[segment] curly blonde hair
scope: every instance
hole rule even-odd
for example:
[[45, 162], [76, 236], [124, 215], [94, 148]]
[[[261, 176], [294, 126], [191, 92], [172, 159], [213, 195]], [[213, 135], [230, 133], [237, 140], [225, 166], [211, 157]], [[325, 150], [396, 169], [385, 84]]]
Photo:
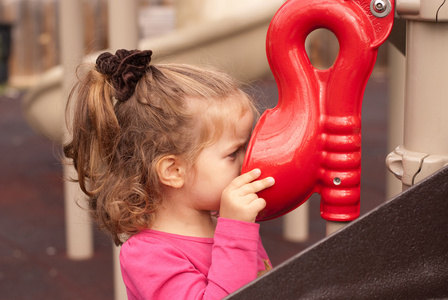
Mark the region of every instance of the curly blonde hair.
[[151, 226], [153, 215], [163, 201], [163, 187], [159, 180], [155, 168], [158, 161], [166, 155], [178, 155], [193, 165], [201, 150], [215, 140], [220, 134], [226, 122], [232, 122], [224, 112], [230, 109], [239, 109], [241, 114], [232, 116], [235, 121], [249, 109], [256, 113], [252, 99], [240, 89], [238, 83], [231, 77], [218, 71], [180, 64], [149, 65], [146, 73], [138, 82], [133, 96], [124, 102], [115, 101], [114, 96], [116, 92], [105, 76], [89, 65], [69, 97], [69, 101], [73, 101], [73, 91], [77, 88], [77, 95], [71, 125], [72, 138], [63, 148], [65, 156], [71, 159], [78, 175], [77, 180], [83, 192], [89, 196], [88, 204], [91, 215], [97, 222], [100, 228], [110, 233], [116, 245], [122, 244], [122, 235], [131, 236]]

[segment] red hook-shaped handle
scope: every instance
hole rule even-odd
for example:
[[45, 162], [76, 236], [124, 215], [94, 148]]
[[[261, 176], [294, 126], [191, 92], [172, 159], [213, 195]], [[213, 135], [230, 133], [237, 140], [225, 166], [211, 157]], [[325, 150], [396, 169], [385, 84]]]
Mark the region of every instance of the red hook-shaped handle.
[[[335, 221], [349, 221], [359, 217], [360, 197], [361, 151], [361, 109], [364, 90], [376, 60], [378, 47], [386, 40], [392, 28], [394, 15], [393, 11], [384, 17], [375, 17], [370, 10], [371, 0], [289, 0], [278, 11], [271, 22], [267, 37], [267, 54], [269, 63], [275, 77], [279, 91], [278, 105], [263, 114], [255, 127], [246, 155], [242, 172], [246, 172], [254, 168], [261, 168], [263, 177], [273, 176], [277, 182], [274, 186], [258, 193], [267, 203], [266, 207], [259, 215], [257, 220], [265, 220], [278, 217], [294, 209], [303, 203], [315, 192], [321, 194], [321, 214], [324, 219]], [[332, 67], [326, 70], [319, 70], [313, 67], [305, 50], [305, 39], [314, 29], [325, 28], [334, 33], [339, 42], [339, 53]]]

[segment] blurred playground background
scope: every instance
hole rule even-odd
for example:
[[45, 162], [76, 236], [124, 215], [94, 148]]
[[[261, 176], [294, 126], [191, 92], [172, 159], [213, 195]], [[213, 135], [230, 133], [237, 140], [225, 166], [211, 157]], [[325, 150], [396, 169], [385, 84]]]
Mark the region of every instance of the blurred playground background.
[[[30, 118], [24, 100], [29, 93], [38, 87], [43, 76], [61, 63], [60, 50], [58, 0], [0, 0], [0, 24], [9, 31], [11, 38], [9, 46], [0, 41], [0, 55], [6, 46], [10, 49], [8, 58], [2, 58], [7, 70], [7, 78], [1, 83], [0, 94], [0, 299], [112, 299], [114, 295], [112, 244], [104, 234], [94, 231], [94, 254], [92, 258], [81, 260], [70, 259], [66, 254], [64, 195], [61, 164], [58, 158], [60, 144], [46, 136], [28, 122]], [[386, 156], [395, 145], [388, 146], [389, 51], [392, 46], [387, 43], [380, 48], [379, 57], [366, 89], [363, 105], [363, 134], [361, 198], [361, 214], [368, 212], [387, 200], [386, 182], [387, 170], [384, 161]], [[268, 4], [278, 8], [283, 1], [273, 0], [230, 1], [198, 0], [194, 1], [168, 0], [139, 0], [138, 6], [139, 39], [157, 38], [171, 33], [181, 28], [198, 28], [216, 22], [246, 18]], [[261, 230], [262, 239], [274, 265], [279, 264], [325, 237], [325, 221], [319, 217], [319, 195], [310, 198], [309, 221], [309, 236], [306, 241], [296, 242], [285, 239], [282, 234], [284, 217], [262, 223]], [[83, 0], [85, 55], [108, 48], [109, 39], [107, 27], [109, 23], [108, 0]], [[307, 42], [308, 55], [316, 67], [329, 68], [338, 51], [338, 41], [327, 31], [318, 31]], [[249, 85], [248, 90], [266, 107], [274, 106], [278, 98], [276, 85], [268, 69], [265, 73], [252, 77], [246, 77], [233, 70], [234, 75], [245, 79]], [[199, 44], [197, 53], [213, 61], [213, 53], [203, 49]], [[243, 51], [249, 46], [243, 41], [233, 52]], [[264, 39], [259, 46], [264, 52]]]

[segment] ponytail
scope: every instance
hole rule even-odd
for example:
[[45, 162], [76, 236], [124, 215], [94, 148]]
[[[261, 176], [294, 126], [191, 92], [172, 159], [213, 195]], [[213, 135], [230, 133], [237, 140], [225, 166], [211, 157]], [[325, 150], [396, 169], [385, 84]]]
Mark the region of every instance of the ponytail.
[[[95, 183], [94, 190], [100, 189], [104, 178], [104, 165], [110, 165], [113, 159], [113, 154], [117, 144], [120, 139], [120, 127], [114, 112], [112, 93], [112, 88], [103, 75], [94, 69], [92, 69], [86, 75], [77, 85], [77, 102], [74, 108], [72, 128], [73, 136], [71, 142], [64, 147], [64, 153], [67, 158], [71, 158], [78, 174], [78, 180], [83, 192], [92, 197], [96, 193], [93, 191], [89, 191], [87, 185], [88, 179]], [[71, 102], [74, 94], [74, 89], [69, 97]]]

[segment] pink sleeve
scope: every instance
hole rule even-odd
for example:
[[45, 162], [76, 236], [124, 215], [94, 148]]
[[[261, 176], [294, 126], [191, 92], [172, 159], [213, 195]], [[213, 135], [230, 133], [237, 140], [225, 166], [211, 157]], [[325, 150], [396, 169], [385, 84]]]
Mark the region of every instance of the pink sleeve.
[[[129, 299], [221, 299], [256, 278], [258, 265], [257, 261], [259, 242], [259, 224], [219, 218], [215, 233], [212, 251], [212, 262], [207, 276], [198, 271], [181, 251], [167, 243], [150, 244], [151, 249], [143, 249], [129, 245], [121, 250], [122, 275], [126, 284]], [[126, 259], [122, 259], [125, 255]]]

